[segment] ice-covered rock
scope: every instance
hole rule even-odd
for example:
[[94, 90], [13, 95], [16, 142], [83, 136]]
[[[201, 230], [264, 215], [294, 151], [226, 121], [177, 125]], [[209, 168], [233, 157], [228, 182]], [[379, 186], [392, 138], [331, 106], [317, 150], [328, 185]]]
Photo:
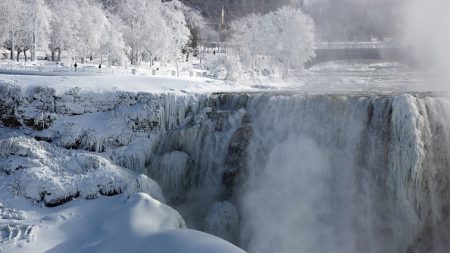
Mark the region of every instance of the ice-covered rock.
[[163, 195], [163, 193], [161, 189], [157, 183], [145, 175], [141, 174], [134, 179], [131, 179], [128, 183], [126, 187], [126, 195], [131, 196], [135, 193], [145, 193], [149, 195], [153, 198], [161, 202], [165, 203], [165, 199]]
[[62, 149], [45, 142], [40, 142], [28, 137], [12, 137], [0, 141], [2, 148], [0, 152], [0, 169], [8, 178], [2, 187], [13, 194], [25, 197], [37, 202], [41, 201], [48, 206], [54, 206], [62, 204], [76, 197], [91, 198], [96, 198], [100, 195], [114, 195], [122, 193], [127, 187], [133, 192], [144, 191], [163, 201], [161, 192], [157, 184], [150, 179], [140, 176], [136, 178], [135, 174], [114, 164], [109, 160], [91, 153]]

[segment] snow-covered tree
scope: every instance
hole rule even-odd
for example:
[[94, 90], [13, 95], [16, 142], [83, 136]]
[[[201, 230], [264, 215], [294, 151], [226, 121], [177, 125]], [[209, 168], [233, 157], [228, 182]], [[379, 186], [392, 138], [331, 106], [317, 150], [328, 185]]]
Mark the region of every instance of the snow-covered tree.
[[272, 63], [278, 64], [281, 67], [283, 79], [288, 76], [288, 72], [291, 67], [298, 68], [303, 67], [303, 64], [314, 55], [314, 24], [311, 18], [303, 13], [300, 9], [291, 7], [283, 7], [274, 12], [271, 12], [264, 15], [253, 14], [244, 18], [238, 19], [231, 24], [231, 37], [228, 43], [234, 47], [244, 66], [251, 66], [251, 74], [253, 74], [259, 57], [269, 57]]
[[203, 41], [204, 35], [203, 37], [203, 33], [205, 30], [205, 35], [208, 31], [209, 30], [213, 30], [209, 27], [208, 27], [205, 19], [198, 10], [193, 9], [183, 4], [182, 3], [181, 8], [186, 20], [186, 24], [189, 29], [191, 34], [190, 41], [190, 47], [194, 49], [198, 47]]
[[[74, 50], [79, 42], [78, 41], [79, 36], [78, 29], [79, 25], [78, 22], [81, 18], [81, 14], [75, 1], [67, 0], [49, 0], [49, 4], [51, 11], [53, 15], [50, 23], [51, 27], [50, 43], [49, 47], [51, 51], [53, 61], [57, 60], [60, 61], [61, 59], [61, 50]], [[56, 52], [58, 55], [56, 59]]]
[[186, 46], [190, 39], [190, 32], [188, 28], [185, 16], [182, 9], [183, 8], [183, 4], [176, 0], [169, 2], [162, 5], [161, 12], [167, 27], [166, 48], [166, 55], [174, 60], [176, 64], [177, 72], [177, 78], [179, 75], [179, 58], [181, 57], [182, 49]]
[[44, 0], [26, 0], [26, 4], [28, 12], [28, 15], [25, 16], [25, 24], [27, 36], [27, 40], [31, 53], [31, 60], [36, 60], [36, 51], [39, 49], [45, 49], [49, 46], [50, 32], [51, 32], [50, 28], [51, 12]]
[[125, 62], [126, 56], [125, 54], [126, 48], [122, 35], [120, 32], [120, 26], [121, 28], [120, 20], [115, 17], [109, 17], [109, 25], [103, 33], [100, 48], [101, 63], [103, 63], [103, 57], [106, 57], [108, 61], [108, 64], [113, 65], [121, 65]]
[[78, 36], [77, 41], [76, 50], [78, 55], [81, 59], [82, 64], [84, 62], [84, 58], [88, 56], [92, 58], [93, 54], [100, 49], [101, 45], [102, 36], [106, 35], [106, 32], [110, 25], [105, 13], [101, 8], [100, 5], [93, 1], [89, 0], [78, 0], [77, 3], [78, 9], [80, 13], [80, 18], [77, 23]]
[[11, 60], [17, 54], [17, 60], [23, 51], [27, 57], [27, 52], [31, 50], [31, 59], [36, 60], [36, 51], [49, 48], [52, 54], [52, 60], [60, 62], [62, 51], [69, 56], [82, 58], [95, 56], [106, 57], [112, 63], [123, 63], [124, 52], [127, 52], [132, 64], [139, 64], [143, 57], [150, 59], [157, 57], [176, 62], [189, 40], [191, 32], [188, 28], [188, 24], [194, 29], [201, 30], [205, 24], [201, 15], [178, 1], [164, 2], [159, 0], [16, 0], [0, 0], [0, 44], [11, 51]]
[[23, 10], [23, 4], [21, 0], [2, 0], [0, 3], [0, 34], [2, 34], [2, 41], [10, 51], [10, 59], [13, 60], [14, 58], [14, 51], [17, 46], [17, 38], [19, 31], [23, 28], [23, 23], [21, 18], [24, 16]]
[[288, 77], [288, 72], [291, 67], [298, 68], [303, 68], [305, 62], [314, 56], [314, 43], [315, 39], [314, 32], [314, 24], [313, 19], [303, 13], [300, 9], [288, 7], [283, 7], [274, 12], [265, 15], [264, 28], [264, 37], [267, 42], [269, 42], [266, 46], [266, 55], [272, 56], [275, 59], [279, 60], [282, 65], [283, 74], [283, 78]]
[[126, 45], [130, 47], [129, 57], [132, 64], [138, 64], [141, 59], [142, 55], [145, 51], [149, 51], [152, 55], [157, 48], [155, 46], [162, 44], [162, 39], [165, 34], [165, 25], [162, 19], [161, 10], [161, 2], [157, 0], [125, 0], [120, 2], [119, 1], [115, 14], [119, 16], [123, 23], [123, 27], [121, 31]]
[[238, 19], [231, 24], [231, 30], [232, 36], [230, 42], [231, 45], [235, 47], [238, 51], [238, 53], [245, 66], [250, 66], [252, 74], [255, 68], [256, 62], [256, 56], [263, 53], [262, 47], [263, 39], [263, 31], [262, 26], [264, 21], [263, 16], [255, 14], [251, 15], [240, 19]]

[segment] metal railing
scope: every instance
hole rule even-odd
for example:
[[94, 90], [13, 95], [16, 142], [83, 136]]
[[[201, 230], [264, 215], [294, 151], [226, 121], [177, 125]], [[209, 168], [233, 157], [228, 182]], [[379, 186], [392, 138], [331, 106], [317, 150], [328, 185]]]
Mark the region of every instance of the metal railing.
[[11, 63], [5, 64], [0, 64], [0, 72], [7, 73], [40, 74], [60, 74], [64, 73], [69, 74], [77, 74], [81, 75], [86, 74], [114, 74], [118, 75], [123, 74], [133, 74], [133, 69], [129, 68], [128, 69], [122, 68], [100, 68], [92, 66], [84, 66], [76, 68], [72, 66], [36, 66], [15, 64]]
[[[89, 75], [145, 75], [172, 76], [176, 76], [176, 71], [172, 69], [168, 69], [162, 68], [163, 69], [137, 68], [107, 68], [109, 67], [100, 68], [93, 66], [81, 66], [76, 68], [72, 66], [42, 66], [22, 65], [19, 63], [10, 63], [0, 63], [0, 73], [7, 74], [32, 75], [46, 75], [50, 76], [55, 75], [74, 75], [78, 76]], [[205, 74], [198, 71], [191, 70], [180, 72], [180, 76], [204, 76]]]
[[382, 49], [393, 48], [393, 47], [392, 43], [384, 42], [318, 42], [320, 43], [316, 43], [315, 48], [317, 50], [329, 50], [360, 49]]

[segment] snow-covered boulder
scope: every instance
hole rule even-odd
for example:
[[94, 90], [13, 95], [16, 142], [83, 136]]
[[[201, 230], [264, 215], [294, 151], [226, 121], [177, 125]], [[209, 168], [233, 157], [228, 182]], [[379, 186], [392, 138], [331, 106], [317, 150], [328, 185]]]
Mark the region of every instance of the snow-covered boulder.
[[[125, 245], [128, 246], [126, 253], [148, 253], [152, 252], [171, 253], [245, 253], [245, 251], [224, 240], [209, 234], [194, 230], [184, 229], [179, 230], [172, 230], [155, 234], [146, 238], [143, 238], [133, 245]], [[109, 251], [110, 252], [120, 252], [118, 251]], [[107, 251], [98, 251], [102, 253]]]
[[10, 194], [22, 196], [36, 202], [42, 202], [47, 206], [57, 206], [78, 197], [89, 198], [96, 198], [100, 195], [118, 195], [128, 188], [134, 192], [143, 191], [163, 201], [161, 190], [155, 182], [148, 178], [138, 177], [132, 172], [115, 165], [110, 160], [95, 154], [82, 151], [67, 150], [59, 148], [45, 142], [40, 142], [28, 137], [12, 137], [0, 141], [0, 172], [9, 180], [0, 180], [2, 188], [7, 190]]
[[102, 231], [110, 234], [111, 235], [118, 232], [123, 233], [122, 239], [126, 239], [130, 237], [134, 238], [147, 236], [157, 232], [175, 229], [186, 228], [185, 222], [179, 213], [170, 207], [153, 198], [147, 194], [143, 193], [135, 193], [128, 198], [125, 205], [116, 210], [105, 219], [102, 226]]
[[157, 183], [155, 181], [143, 174], [139, 174], [135, 179], [130, 180], [126, 188], [126, 195], [131, 196], [135, 193], [145, 193], [150, 195], [157, 200], [162, 202], [165, 203], [165, 200], [161, 189]]

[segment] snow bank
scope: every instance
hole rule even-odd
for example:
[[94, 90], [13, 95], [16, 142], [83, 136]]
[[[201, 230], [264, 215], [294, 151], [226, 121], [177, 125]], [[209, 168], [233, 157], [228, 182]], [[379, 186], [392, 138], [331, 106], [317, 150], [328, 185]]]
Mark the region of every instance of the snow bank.
[[121, 252], [136, 253], [148, 252], [175, 253], [240, 253], [244, 251], [219, 238], [196, 231], [185, 229], [184, 221], [177, 211], [143, 193], [136, 193], [125, 199], [123, 196], [103, 197], [93, 201], [76, 200], [62, 206], [51, 209], [45, 209], [27, 206], [24, 210], [31, 215], [25, 222], [39, 224], [38, 226], [34, 226], [34, 240], [28, 241], [21, 239], [16, 240], [14, 245], [10, 244], [0, 245], [5, 250], [10, 253], [58, 253], [62, 252], [67, 253], [117, 253]]
[[126, 240], [126, 237], [136, 238], [150, 235], [154, 233], [173, 229], [186, 228], [185, 224], [181, 216], [173, 209], [154, 199], [148, 195], [143, 193], [137, 193], [131, 195], [126, 201], [126, 205], [115, 210], [104, 219], [101, 230], [113, 236], [119, 231], [124, 234], [116, 239]]
[[[184, 229], [186, 230], [174, 230], [156, 234], [152, 236], [143, 239], [135, 245], [130, 245], [126, 252], [134, 253], [151, 252], [178, 253], [246, 253], [243, 250], [217, 237], [198, 231]], [[106, 253], [107, 251], [100, 251]]]

